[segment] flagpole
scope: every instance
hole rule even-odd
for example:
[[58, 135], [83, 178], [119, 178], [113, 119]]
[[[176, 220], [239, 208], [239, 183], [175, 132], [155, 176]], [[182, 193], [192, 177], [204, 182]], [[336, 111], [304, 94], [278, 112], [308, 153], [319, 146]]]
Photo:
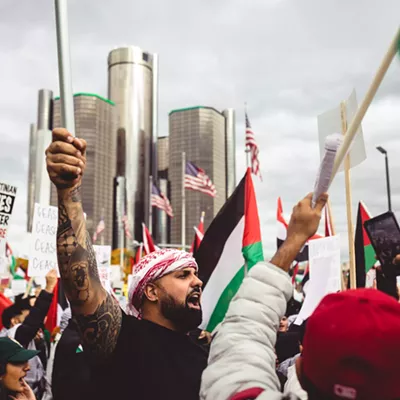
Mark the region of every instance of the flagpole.
[[153, 177], [154, 176], [150, 175], [149, 180], [149, 220], [149, 231], [152, 236], [152, 230], [153, 216], [152, 197], [153, 181]]
[[186, 250], [186, 206], [185, 187], [185, 183], [186, 161], [186, 153], [182, 151], [182, 191], [181, 195], [182, 199], [182, 210], [181, 227], [182, 249], [182, 250]]
[[[350, 279], [350, 289], [356, 289], [356, 273], [355, 262], [354, 239], [354, 232], [352, 212], [352, 195], [351, 190], [350, 167], [350, 154], [347, 154], [344, 161], [345, 186], [346, 192], [347, 223], [348, 227], [348, 235], [349, 257]], [[347, 128], [346, 105], [345, 101], [340, 103], [341, 111], [342, 134], [346, 135]]]
[[[250, 146], [246, 145], [245, 147], [246, 161], [246, 169], [249, 168], [251, 168], [251, 151]], [[245, 102], [245, 118], [247, 115], [247, 102]], [[245, 123], [245, 134], [246, 132], [246, 122]], [[246, 120], [246, 118], [244, 119]]]
[[71, 134], [75, 135], [74, 104], [73, 99], [72, 80], [70, 54], [69, 36], [68, 29], [68, 13], [67, 0], [55, 0], [55, 9], [56, 25], [57, 39], [58, 61], [60, 95], [61, 117], [61, 123]]

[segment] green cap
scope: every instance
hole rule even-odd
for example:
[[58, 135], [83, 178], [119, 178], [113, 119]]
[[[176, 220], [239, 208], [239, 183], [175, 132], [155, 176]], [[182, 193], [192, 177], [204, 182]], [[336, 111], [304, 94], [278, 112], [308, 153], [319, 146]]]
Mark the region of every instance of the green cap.
[[2, 337], [0, 340], [0, 363], [6, 364], [7, 363], [23, 363], [29, 360], [34, 357], [40, 353], [40, 351], [24, 349], [16, 340], [11, 339], [7, 337]]

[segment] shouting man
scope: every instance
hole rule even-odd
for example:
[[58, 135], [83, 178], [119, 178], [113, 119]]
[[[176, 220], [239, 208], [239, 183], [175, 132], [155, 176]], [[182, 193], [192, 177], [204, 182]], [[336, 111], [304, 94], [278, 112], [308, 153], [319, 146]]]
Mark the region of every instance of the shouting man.
[[175, 250], [159, 250], [142, 259], [135, 269], [133, 281], [129, 291], [129, 317], [124, 313], [116, 302], [102, 287], [98, 274], [95, 255], [86, 227], [81, 198], [81, 181], [86, 165], [86, 141], [73, 137], [66, 129], [54, 129], [53, 140], [46, 152], [48, 173], [58, 192], [59, 220], [57, 238], [57, 252], [61, 278], [75, 318], [81, 332], [85, 353], [96, 363], [95, 373], [98, 390], [97, 399], [121, 398], [126, 399], [198, 399], [202, 372], [207, 364], [208, 350], [188, 334], [201, 323], [202, 313], [200, 304], [202, 283], [197, 275], [197, 263], [188, 253]]

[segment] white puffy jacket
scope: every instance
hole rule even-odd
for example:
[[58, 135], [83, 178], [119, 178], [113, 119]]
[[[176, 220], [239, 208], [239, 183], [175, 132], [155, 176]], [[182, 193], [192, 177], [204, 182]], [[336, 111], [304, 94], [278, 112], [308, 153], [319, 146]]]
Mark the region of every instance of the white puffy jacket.
[[276, 366], [275, 345], [280, 320], [286, 310], [286, 305], [293, 292], [292, 285], [288, 275], [284, 271], [269, 263], [261, 262], [254, 266], [244, 280], [237, 294], [232, 301], [223, 322], [217, 327], [211, 346], [208, 365], [203, 374], [200, 395], [201, 400], [242, 400], [253, 399], [262, 400], [297, 399], [297, 393], [281, 394], [279, 381], [275, 371]]

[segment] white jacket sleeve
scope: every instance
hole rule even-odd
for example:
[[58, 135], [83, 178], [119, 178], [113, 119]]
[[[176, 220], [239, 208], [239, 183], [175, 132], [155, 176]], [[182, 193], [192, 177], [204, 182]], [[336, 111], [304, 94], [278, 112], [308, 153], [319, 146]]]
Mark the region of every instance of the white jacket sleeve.
[[280, 269], [269, 263], [262, 262], [254, 266], [244, 280], [237, 294], [232, 301], [224, 320], [217, 328], [211, 346], [208, 366], [203, 373], [200, 396], [201, 400], [229, 400], [236, 394], [251, 388], [259, 388], [265, 390], [263, 396], [267, 395], [269, 399], [277, 399], [281, 398], [279, 381], [275, 371], [276, 366], [275, 345], [280, 319], [285, 313], [287, 301], [292, 297], [293, 289], [288, 275]]

